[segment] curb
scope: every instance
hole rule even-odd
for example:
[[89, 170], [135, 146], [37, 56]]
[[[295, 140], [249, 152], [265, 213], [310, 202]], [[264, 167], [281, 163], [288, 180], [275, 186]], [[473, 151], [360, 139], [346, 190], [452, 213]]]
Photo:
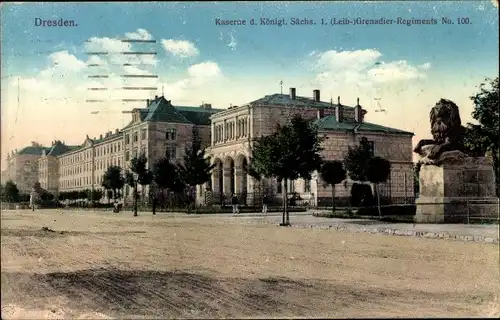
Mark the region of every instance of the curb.
[[367, 232], [375, 234], [379, 234], [400, 236], [421, 237], [419, 238], [438, 239], [471, 242], [476, 242], [494, 244], [499, 244], [499, 238], [486, 237], [482, 236], [462, 235], [454, 235], [447, 232], [438, 232], [440, 233], [411, 230], [405, 230], [389, 228], [384, 228], [354, 227], [347, 225], [338, 225], [320, 226], [312, 224], [308, 224], [306, 225], [292, 225], [293, 228], [306, 228], [329, 229], [346, 232], [354, 232], [358, 233], [363, 232]]

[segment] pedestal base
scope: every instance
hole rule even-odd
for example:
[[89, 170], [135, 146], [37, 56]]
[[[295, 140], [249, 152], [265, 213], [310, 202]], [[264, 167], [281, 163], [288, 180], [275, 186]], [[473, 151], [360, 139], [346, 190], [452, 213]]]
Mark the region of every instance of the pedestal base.
[[415, 222], [420, 223], [469, 223], [475, 220], [495, 219], [499, 217], [499, 199], [494, 197], [488, 198], [475, 198], [453, 197], [421, 197], [416, 200], [416, 209]]

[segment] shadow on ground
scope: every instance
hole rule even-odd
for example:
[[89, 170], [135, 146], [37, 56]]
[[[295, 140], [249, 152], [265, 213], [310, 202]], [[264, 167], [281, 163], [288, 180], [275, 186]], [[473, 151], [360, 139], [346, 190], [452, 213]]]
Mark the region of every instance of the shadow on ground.
[[380, 221], [368, 220], [353, 220], [355, 219], [347, 221], [349, 224], [364, 225], [371, 225], [382, 224], [384, 223]]
[[259, 279], [225, 278], [217, 279], [198, 274], [179, 272], [129, 271], [97, 269], [65, 273], [32, 274], [24, 273], [2, 273], [2, 302], [19, 304], [26, 308], [43, 308], [52, 297], [65, 297], [66, 305], [60, 307], [72, 309], [76, 313], [90, 310], [121, 318], [132, 315], [166, 318], [178, 317], [193, 318], [245, 317], [268, 316], [321, 316], [314, 310], [329, 310], [336, 311], [354, 306], [358, 303], [373, 302], [379, 299], [395, 299], [399, 293], [378, 289], [358, 289], [322, 281], [296, 281], [285, 278], [265, 278]]
[[47, 227], [43, 227], [40, 229], [1, 229], [1, 236], [18, 237], [27, 237], [31, 236], [38, 237], [55, 237], [59, 236], [80, 235], [109, 235], [132, 234], [142, 234], [147, 232], [145, 231], [137, 231], [103, 232], [96, 232], [84, 231], [86, 232], [76, 231], [54, 230]]

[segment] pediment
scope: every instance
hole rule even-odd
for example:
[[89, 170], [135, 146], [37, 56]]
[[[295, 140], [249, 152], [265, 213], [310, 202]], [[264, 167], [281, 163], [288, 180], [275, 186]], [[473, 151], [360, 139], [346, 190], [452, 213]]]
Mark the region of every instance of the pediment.
[[93, 145], [93, 141], [87, 136], [85, 140], [82, 145], [83, 148], [88, 148], [92, 146]]

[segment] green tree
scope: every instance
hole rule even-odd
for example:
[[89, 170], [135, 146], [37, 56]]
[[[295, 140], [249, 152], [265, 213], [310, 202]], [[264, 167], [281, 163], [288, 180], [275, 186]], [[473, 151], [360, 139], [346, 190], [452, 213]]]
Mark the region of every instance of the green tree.
[[153, 167], [153, 178], [155, 183], [157, 187], [161, 192], [161, 204], [164, 205], [164, 199], [163, 195], [165, 190], [169, 190], [175, 193], [179, 193], [185, 190], [185, 185], [181, 178], [180, 173], [177, 166], [170, 161], [167, 157], [162, 157], [156, 161]]
[[379, 183], [385, 182], [389, 178], [391, 171], [391, 163], [386, 159], [379, 157], [374, 157], [370, 159], [369, 158], [365, 172], [366, 173], [366, 177], [370, 182], [374, 184], [375, 188], [375, 192], [377, 196], [377, 204], [379, 216], [380, 218], [381, 216], [380, 200], [379, 187], [378, 189]]
[[153, 174], [147, 167], [147, 158], [145, 154], [141, 154], [139, 157], [135, 157], [131, 160], [131, 164], [130, 171], [125, 172], [125, 179], [127, 184], [133, 188], [134, 206], [134, 216], [138, 215], [137, 211], [138, 197], [138, 187], [139, 183], [142, 187], [142, 190], [144, 190], [144, 186], [151, 184], [153, 180]]
[[211, 172], [215, 165], [216, 164], [210, 165], [210, 157], [206, 157], [206, 151], [204, 147], [202, 147], [202, 142], [196, 129], [193, 129], [192, 136], [191, 146], [185, 149], [185, 153], [183, 157], [183, 162], [177, 166], [180, 177], [183, 182], [187, 187], [189, 204], [188, 211], [190, 211], [193, 199], [194, 199], [197, 185], [201, 185], [211, 180]]
[[99, 202], [103, 196], [104, 194], [104, 192], [102, 190], [98, 189], [94, 189], [91, 191], [92, 195], [92, 200], [95, 202]]
[[353, 180], [358, 181], [368, 181], [366, 170], [368, 165], [368, 161], [373, 157], [373, 151], [366, 137], [361, 137], [359, 145], [353, 148], [348, 146], [348, 152], [344, 160], [344, 166], [347, 172], [349, 177]]
[[478, 124], [468, 123], [465, 134], [464, 144], [468, 152], [480, 157], [486, 154], [492, 157], [496, 180], [496, 191], [498, 196], [500, 188], [500, 169], [499, 128], [500, 124], [499, 115], [499, 77], [494, 79], [486, 78], [484, 83], [479, 84], [479, 92], [469, 98], [474, 102], [474, 109], [472, 113], [472, 118], [478, 122]]
[[109, 166], [103, 176], [102, 186], [107, 190], [111, 190], [113, 193], [114, 199], [119, 199], [119, 191], [123, 188], [125, 184], [125, 180], [122, 172], [122, 168], [118, 166]]
[[332, 161], [325, 161], [321, 167], [320, 172], [321, 179], [328, 185], [332, 186], [332, 212], [335, 212], [335, 185], [340, 183], [346, 179], [346, 171], [341, 161], [334, 160]]
[[5, 201], [11, 203], [17, 202], [19, 199], [19, 191], [16, 184], [11, 180], [8, 180], [3, 188], [3, 192], [4, 198]]
[[278, 126], [275, 132], [268, 136], [264, 136], [256, 139], [252, 151], [250, 162], [250, 169], [255, 175], [270, 178], [275, 178], [279, 181], [283, 181], [284, 185], [283, 209], [282, 224], [284, 226], [290, 225], [288, 207], [288, 193], [287, 182], [293, 180], [300, 178], [310, 180], [312, 172], [321, 168], [322, 160], [320, 153], [322, 149], [320, 145], [323, 139], [318, 136], [317, 128], [309, 122], [305, 120], [299, 115], [295, 115], [287, 125], [283, 126]]

